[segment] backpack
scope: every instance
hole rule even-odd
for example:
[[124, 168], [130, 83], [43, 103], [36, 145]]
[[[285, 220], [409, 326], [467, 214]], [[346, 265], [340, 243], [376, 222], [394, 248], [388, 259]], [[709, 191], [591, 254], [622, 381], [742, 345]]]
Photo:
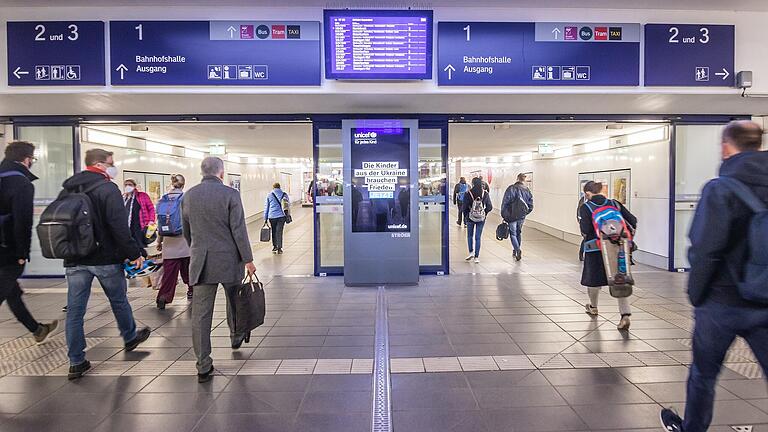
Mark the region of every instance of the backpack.
[[156, 209], [158, 224], [157, 230], [161, 236], [173, 237], [180, 236], [182, 232], [181, 201], [182, 203], [183, 193], [172, 197], [170, 193], [163, 195], [157, 204]]
[[508, 239], [510, 234], [510, 229], [509, 225], [506, 221], [502, 221], [502, 223], [497, 226], [496, 233], [496, 239], [500, 241], [502, 241]]
[[[0, 214], [0, 247], [6, 247], [6, 230], [8, 226], [12, 220], [12, 213], [6, 214]], [[9, 177], [18, 176], [26, 177], [24, 174], [18, 171], [8, 171], [0, 173], [0, 189], [2, 186], [2, 179]]]
[[459, 183], [459, 186], [457, 196], [457, 201], [462, 202], [463, 202], [465, 194], [469, 189], [469, 185], [465, 183]]
[[[513, 185], [509, 187], [512, 189], [516, 189], [517, 198], [510, 201], [501, 211], [503, 219], [508, 222], [511, 222], [523, 219], [530, 213], [530, 206], [523, 200], [523, 195], [519, 189], [518, 191], [516, 186]], [[515, 194], [511, 189], [509, 192]]]
[[79, 191], [71, 190], [65, 190], [43, 211], [37, 228], [37, 232], [44, 258], [72, 260], [85, 257], [95, 252], [98, 246], [94, 225], [93, 202], [87, 194], [111, 182], [101, 181]]
[[763, 201], [757, 197], [747, 185], [734, 178], [721, 176], [718, 181], [736, 195], [754, 214], [749, 223], [747, 239], [748, 243], [748, 255], [742, 268], [742, 272], [738, 274], [731, 270], [741, 297], [749, 301], [768, 304], [768, 250], [765, 246], [765, 241], [768, 237], [768, 209]]
[[604, 204], [598, 205], [588, 200], [585, 201], [585, 204], [592, 214], [592, 220], [595, 231], [597, 235], [597, 241], [598, 251], [601, 239], [607, 239], [611, 241], [617, 241], [621, 238], [625, 238], [632, 242], [632, 233], [622, 215], [619, 206], [612, 200], [607, 199]]
[[484, 206], [483, 199], [486, 193], [484, 190], [481, 195], [475, 198], [470, 190], [469, 194], [473, 201], [470, 209], [469, 216], [468, 216], [470, 220], [477, 223], [486, 221], [485, 204]]

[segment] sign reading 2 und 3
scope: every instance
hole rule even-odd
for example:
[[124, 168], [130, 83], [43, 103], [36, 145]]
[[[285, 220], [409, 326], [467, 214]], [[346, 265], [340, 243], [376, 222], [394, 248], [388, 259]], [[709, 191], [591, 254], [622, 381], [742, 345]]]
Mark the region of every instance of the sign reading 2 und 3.
[[352, 232], [410, 232], [410, 177], [409, 173], [410, 157], [410, 130], [406, 128], [351, 128], [351, 153], [353, 172], [351, 193], [352, 209]]
[[645, 86], [706, 86], [729, 87], [734, 86], [735, 29], [734, 25], [682, 24], [646, 24], [645, 29]]
[[100, 86], [105, 84], [105, 48], [104, 23], [100, 21], [33, 21], [28, 22], [7, 22], [7, 35], [8, 85], [13, 86]]
[[438, 27], [438, 84], [444, 86], [639, 86], [640, 60], [640, 24], [599, 23], [520, 23], [498, 22], [439, 22]]
[[175, 85], [280, 86], [293, 85], [316, 86], [321, 84], [320, 22], [200, 21], [111, 21], [110, 25], [111, 85]]

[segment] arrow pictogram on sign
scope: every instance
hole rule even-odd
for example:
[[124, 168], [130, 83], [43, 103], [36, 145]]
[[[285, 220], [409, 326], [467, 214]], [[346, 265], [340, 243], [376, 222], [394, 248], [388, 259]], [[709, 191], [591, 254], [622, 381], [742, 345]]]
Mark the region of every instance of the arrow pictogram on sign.
[[728, 78], [730, 74], [728, 70], [724, 68], [721, 70], [724, 72], [718, 72], [714, 74], [717, 76], [722, 76], [722, 80], [724, 80]]
[[17, 67], [13, 72], [13, 74], [17, 79], [21, 79], [21, 75], [27, 75], [30, 73], [27, 71], [23, 71], [22, 72], [21, 67]]
[[124, 74], [128, 69], [124, 64], [120, 64], [115, 70], [120, 72], [120, 79], [123, 80], [124, 78]]
[[451, 80], [452, 80], [452, 74], [456, 69], [450, 64], [444, 68], [444, 71], [448, 72], [448, 79]]

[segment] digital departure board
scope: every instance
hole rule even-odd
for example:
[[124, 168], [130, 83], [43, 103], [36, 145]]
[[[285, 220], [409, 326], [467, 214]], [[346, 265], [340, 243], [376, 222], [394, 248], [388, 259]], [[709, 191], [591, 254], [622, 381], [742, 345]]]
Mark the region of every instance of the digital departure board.
[[400, 80], [407, 79], [420, 80], [432, 78], [433, 17], [432, 11], [422, 10], [399, 10], [395, 11], [365, 10], [326, 10], [324, 22], [326, 79], [374, 80]]

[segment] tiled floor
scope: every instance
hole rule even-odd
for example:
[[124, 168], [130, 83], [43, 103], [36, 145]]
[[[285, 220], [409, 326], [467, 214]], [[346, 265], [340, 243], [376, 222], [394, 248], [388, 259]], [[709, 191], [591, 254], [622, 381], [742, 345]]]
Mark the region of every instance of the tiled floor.
[[[685, 276], [637, 266], [632, 329], [627, 335], [616, 331], [617, 305], [607, 294], [602, 299], [599, 318], [591, 318], [583, 313], [584, 289], [578, 285], [580, 270], [575, 247], [533, 230], [524, 234], [524, 261], [515, 264], [508, 241], [501, 244], [486, 233], [480, 264], [465, 263], [465, 230], [451, 225], [451, 276], [423, 278], [419, 287], [387, 287], [393, 421], [394, 431], [519, 431], [658, 430], [657, 414], [661, 404], [684, 408], [685, 384], [690, 358], [690, 308], [684, 294]], [[214, 361], [219, 373], [210, 384], [196, 384], [188, 302], [181, 296], [163, 312], [154, 308], [153, 290], [135, 287], [128, 290], [137, 319], [154, 329], [152, 338], [136, 352], [125, 353], [105, 297], [94, 289], [87, 317], [88, 358], [96, 365], [91, 374], [76, 382], [66, 382], [66, 346], [61, 332], [45, 345], [35, 346], [4, 305], [0, 310], [0, 431], [281, 431], [371, 431], [373, 349], [376, 290], [344, 287], [342, 278], [311, 278], [312, 228], [308, 212], [296, 212], [296, 222], [286, 231], [286, 254], [275, 257], [264, 244], [255, 244], [256, 261], [267, 290], [268, 321], [254, 333], [251, 343], [236, 351], [229, 349], [222, 296], [218, 300], [213, 333]], [[768, 431], [768, 388], [749, 348], [740, 340], [732, 348], [719, 384], [713, 432], [731, 430], [732, 425], [754, 425], [754, 431]], [[40, 321], [60, 318], [66, 290], [61, 280], [25, 280], [26, 301]]]

